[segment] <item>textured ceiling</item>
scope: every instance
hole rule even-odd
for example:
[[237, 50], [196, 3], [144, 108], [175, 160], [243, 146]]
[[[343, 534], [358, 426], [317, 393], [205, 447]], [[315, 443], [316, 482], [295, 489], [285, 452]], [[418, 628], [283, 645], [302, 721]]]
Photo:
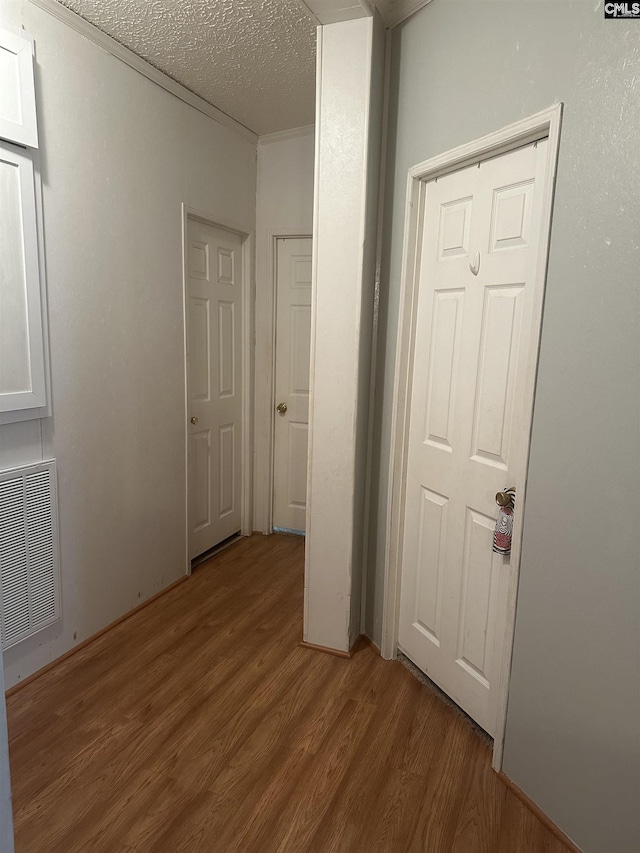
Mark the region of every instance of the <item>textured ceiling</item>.
[[314, 120], [315, 82], [315, 25], [297, 0], [58, 0], [64, 5], [204, 99], [258, 134], [264, 134], [312, 124]]

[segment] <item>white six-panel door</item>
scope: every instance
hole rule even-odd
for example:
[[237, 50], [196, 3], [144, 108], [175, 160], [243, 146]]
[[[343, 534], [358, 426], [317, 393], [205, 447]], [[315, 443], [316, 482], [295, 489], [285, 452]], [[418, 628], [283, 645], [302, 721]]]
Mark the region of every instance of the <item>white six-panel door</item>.
[[274, 413], [274, 472], [273, 527], [303, 532], [305, 528], [306, 507], [310, 351], [311, 263], [312, 238], [287, 238], [277, 240], [276, 295], [276, 315], [275, 408], [279, 405], [287, 410]]
[[189, 556], [193, 559], [241, 529], [242, 442], [244, 426], [242, 420], [242, 244], [240, 236], [189, 218], [187, 229], [187, 310], [188, 488]]
[[497, 512], [495, 493], [507, 486], [521, 486], [525, 475], [528, 420], [522, 395], [532, 332], [534, 296], [541, 212], [542, 181], [546, 156], [546, 140], [441, 177], [427, 185], [421, 254], [410, 417], [402, 562], [399, 647], [491, 735], [495, 732], [498, 684], [505, 630], [509, 559], [492, 553], [492, 536]]

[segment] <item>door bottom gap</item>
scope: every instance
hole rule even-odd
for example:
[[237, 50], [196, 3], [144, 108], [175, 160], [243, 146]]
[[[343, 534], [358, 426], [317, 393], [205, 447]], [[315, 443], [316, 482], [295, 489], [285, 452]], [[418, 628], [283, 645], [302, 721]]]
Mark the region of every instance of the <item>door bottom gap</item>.
[[398, 651], [397, 659], [412, 675], [458, 714], [465, 719], [487, 745], [493, 747], [493, 738], [477, 723], [447, 694], [440, 688], [402, 652]]
[[191, 570], [193, 570], [228, 548], [237, 541], [242, 538], [240, 532], [236, 532], [211, 548], [191, 560]]

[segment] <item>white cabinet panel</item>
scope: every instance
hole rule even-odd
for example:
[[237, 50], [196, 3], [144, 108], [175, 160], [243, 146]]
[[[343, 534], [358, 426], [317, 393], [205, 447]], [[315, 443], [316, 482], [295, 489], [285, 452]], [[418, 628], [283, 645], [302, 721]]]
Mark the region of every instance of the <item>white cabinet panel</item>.
[[0, 28], [0, 138], [22, 145], [34, 148], [38, 148], [33, 60], [33, 46], [31, 42], [12, 33]]
[[2, 224], [0, 231], [0, 414], [46, 406], [44, 343], [36, 219], [34, 169], [30, 154], [15, 146], [0, 142], [0, 217]]

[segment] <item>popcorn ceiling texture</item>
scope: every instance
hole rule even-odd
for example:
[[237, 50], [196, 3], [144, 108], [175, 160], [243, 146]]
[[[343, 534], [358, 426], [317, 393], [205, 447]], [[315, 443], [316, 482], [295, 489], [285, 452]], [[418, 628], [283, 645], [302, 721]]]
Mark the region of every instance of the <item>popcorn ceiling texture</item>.
[[315, 26], [297, 0], [58, 0], [63, 4], [169, 76], [258, 134], [266, 134], [314, 123], [315, 97]]

